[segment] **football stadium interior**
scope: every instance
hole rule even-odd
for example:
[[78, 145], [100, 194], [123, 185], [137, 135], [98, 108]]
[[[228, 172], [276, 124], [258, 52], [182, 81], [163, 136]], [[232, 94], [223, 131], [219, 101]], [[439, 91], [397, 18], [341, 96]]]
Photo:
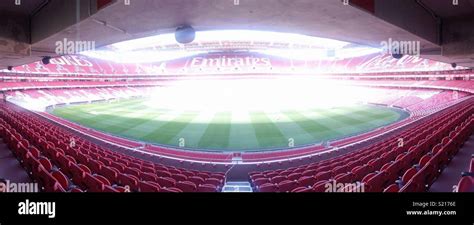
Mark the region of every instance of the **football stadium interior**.
[[0, 179], [14, 183], [36, 183], [40, 192], [474, 192], [474, 49], [474, 0], [447, 1], [429, 0], [406, 1], [378, 0], [82, 0], [67, 4], [61, 0], [1, 0], [0, 5]]

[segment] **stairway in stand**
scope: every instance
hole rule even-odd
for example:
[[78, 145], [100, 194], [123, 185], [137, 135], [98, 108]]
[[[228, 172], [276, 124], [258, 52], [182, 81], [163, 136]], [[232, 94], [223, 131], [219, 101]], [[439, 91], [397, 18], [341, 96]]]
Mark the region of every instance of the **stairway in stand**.
[[222, 190], [222, 192], [253, 192], [252, 188], [249, 182], [226, 182]]

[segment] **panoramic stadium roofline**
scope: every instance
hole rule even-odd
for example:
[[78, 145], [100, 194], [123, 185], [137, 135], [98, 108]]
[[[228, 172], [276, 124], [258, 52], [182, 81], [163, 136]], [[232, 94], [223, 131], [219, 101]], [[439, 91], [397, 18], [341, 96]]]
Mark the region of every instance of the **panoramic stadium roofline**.
[[71, 55], [52, 58], [47, 66], [40, 61], [16, 67], [9, 71], [0, 71], [9, 74], [40, 74], [50, 76], [54, 75], [115, 76], [157, 76], [161, 75], [172, 76], [182, 76], [231, 74], [235, 75], [242, 74], [257, 74], [268, 75], [279, 74], [348, 75], [353, 74], [358, 76], [366, 74], [404, 72], [400, 75], [406, 75], [411, 72], [416, 75], [427, 72], [433, 75], [449, 73], [458, 76], [472, 75], [472, 71], [461, 67], [453, 68], [448, 64], [406, 55], [400, 59], [394, 59], [391, 55], [375, 53], [367, 55], [345, 59], [321, 59], [313, 60], [307, 59], [303, 60], [291, 59], [254, 52], [234, 52], [202, 54], [163, 62], [145, 63], [114, 63], [109, 61], [78, 55]]
[[120, 42], [93, 50], [80, 52], [80, 54], [91, 57], [112, 61], [119, 63], [144, 63], [157, 62], [177, 59], [210, 52], [228, 51], [247, 50], [285, 58], [302, 60], [307, 59], [313, 59], [350, 58], [380, 52], [381, 49], [374, 48], [326, 38], [315, 37], [298, 34], [267, 31], [247, 30], [211, 30], [196, 32], [196, 37], [193, 42], [186, 44], [182, 44], [177, 42], [173, 33], [164, 34]]

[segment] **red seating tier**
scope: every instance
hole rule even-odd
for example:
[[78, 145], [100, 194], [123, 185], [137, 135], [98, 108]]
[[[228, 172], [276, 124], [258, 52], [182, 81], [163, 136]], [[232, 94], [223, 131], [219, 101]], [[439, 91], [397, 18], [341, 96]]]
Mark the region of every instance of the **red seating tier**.
[[[474, 118], [474, 97], [465, 101], [432, 116], [424, 123], [420, 123], [396, 136], [384, 140], [362, 149], [334, 158], [298, 167], [285, 169], [250, 173], [250, 179], [256, 191], [289, 191], [285, 188], [279, 189], [279, 183], [283, 180], [296, 181], [298, 185], [294, 190], [299, 191], [303, 190], [321, 191], [319, 182], [334, 180], [345, 183], [362, 182], [366, 191], [375, 191], [380, 192], [391, 186], [387, 191], [395, 190], [392, 184], [402, 176], [397, 186], [402, 191], [424, 191], [429, 187], [459, 148], [460, 146], [474, 130], [473, 122]], [[400, 137], [403, 141], [403, 145], [400, 145]], [[429, 156], [433, 157], [426, 162]]]
[[[218, 191], [222, 187], [225, 177], [223, 173], [217, 173], [194, 171], [157, 164], [112, 151], [73, 134], [60, 127], [53, 124], [32, 113], [11, 104], [0, 104], [0, 134], [14, 154], [29, 173], [33, 179], [39, 182], [43, 191], [75, 191], [106, 192], [137, 191]], [[180, 174], [179, 181], [175, 181], [176, 174]], [[170, 176], [166, 175], [165, 171], [171, 171]], [[143, 182], [157, 182], [153, 183], [143, 184]]]

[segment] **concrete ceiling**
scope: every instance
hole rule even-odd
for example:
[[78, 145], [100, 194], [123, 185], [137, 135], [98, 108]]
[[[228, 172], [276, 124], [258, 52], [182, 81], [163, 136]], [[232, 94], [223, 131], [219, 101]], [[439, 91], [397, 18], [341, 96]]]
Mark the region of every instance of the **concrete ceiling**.
[[[0, 22], [0, 29], [7, 32], [0, 32], [0, 68], [34, 62], [47, 55], [54, 56], [57, 42], [63, 40], [94, 41], [97, 47], [135, 38], [171, 32], [179, 25], [190, 24], [198, 30], [227, 29], [255, 29], [297, 33], [340, 40], [377, 47], [381, 47], [381, 42], [389, 39], [419, 41], [423, 57], [460, 65], [474, 67], [474, 30], [472, 26], [474, 22], [473, 0], [459, 0], [459, 5], [453, 6], [451, 0], [352, 0], [349, 6], [338, 0], [239, 0], [237, 5], [231, 0], [130, 0], [130, 5], [126, 5], [125, 0], [30, 0], [21, 0], [30, 3], [19, 6], [14, 5], [14, 0], [2, 0], [0, 6], [0, 21], [9, 21], [8, 23]], [[98, 10], [98, 1], [100, 6], [104, 3], [110, 2]], [[43, 5], [38, 12], [33, 15], [34, 10]]]
[[474, 15], [474, 0], [458, 0], [458, 5], [454, 5], [452, 0], [448, 1], [432, 0], [420, 0], [419, 2], [427, 6], [431, 10], [438, 16], [444, 19], [470, 17]]
[[42, 4], [46, 4], [48, 2], [45, 0], [22, 0], [18, 1], [18, 4], [16, 4], [15, 0], [2, 0], [4, 1], [0, 1], [0, 9], [2, 9], [2, 12], [8, 12], [20, 15], [27, 16], [31, 15], [36, 11], [34, 10], [39, 10]]

